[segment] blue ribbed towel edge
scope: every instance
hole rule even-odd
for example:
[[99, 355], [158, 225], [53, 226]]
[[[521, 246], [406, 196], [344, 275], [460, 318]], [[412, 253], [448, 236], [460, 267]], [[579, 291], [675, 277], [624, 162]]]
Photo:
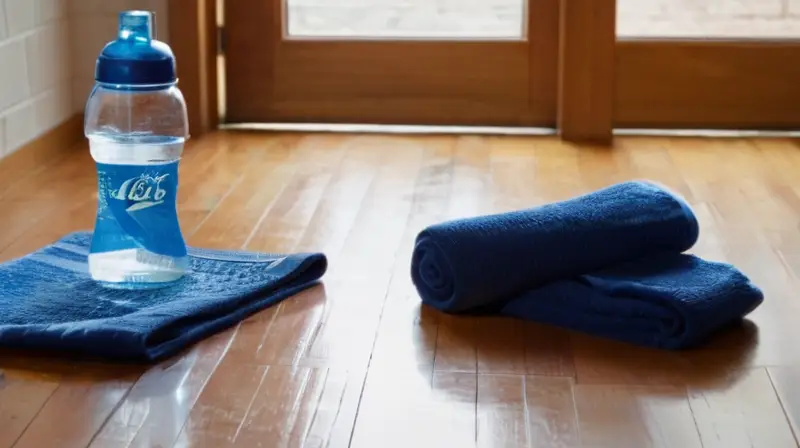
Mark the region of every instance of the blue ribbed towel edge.
[[295, 254], [274, 254], [189, 248], [192, 273], [171, 286], [152, 290], [118, 290], [104, 288], [91, 280], [88, 271], [88, 258], [91, 232], [75, 232], [30, 254], [0, 265], [0, 346], [17, 349], [34, 349], [82, 354], [92, 357], [113, 358], [125, 361], [154, 361], [176, 354], [191, 345], [295, 294], [316, 284], [327, 270], [327, 258], [321, 253]]

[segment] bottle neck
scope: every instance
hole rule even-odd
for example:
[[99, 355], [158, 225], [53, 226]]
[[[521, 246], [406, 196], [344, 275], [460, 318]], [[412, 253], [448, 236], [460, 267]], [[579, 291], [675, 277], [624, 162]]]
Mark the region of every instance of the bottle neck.
[[153, 40], [153, 14], [143, 11], [129, 11], [121, 14], [119, 23], [118, 34], [119, 40], [129, 42], [138, 43], [140, 42], [146, 44]]

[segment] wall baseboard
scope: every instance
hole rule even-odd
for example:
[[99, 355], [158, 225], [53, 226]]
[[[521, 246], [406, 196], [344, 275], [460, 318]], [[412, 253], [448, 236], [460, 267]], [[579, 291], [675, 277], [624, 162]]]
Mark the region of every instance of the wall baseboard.
[[83, 128], [84, 122], [83, 114], [76, 114], [54, 128], [25, 145], [6, 157], [0, 159], [0, 199], [4, 195], [7, 189], [29, 173], [37, 171], [77, 148], [77, 144], [84, 138]]

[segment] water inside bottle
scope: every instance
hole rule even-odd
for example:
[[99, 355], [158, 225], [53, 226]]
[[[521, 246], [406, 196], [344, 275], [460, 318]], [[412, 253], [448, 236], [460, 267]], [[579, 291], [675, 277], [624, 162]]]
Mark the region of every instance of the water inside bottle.
[[[99, 166], [138, 167], [141, 175], [110, 185], [111, 191], [99, 194], [99, 206], [97, 228], [106, 231], [96, 232], [93, 242], [93, 250], [89, 257], [89, 267], [94, 279], [116, 288], [132, 288], [153, 287], [172, 282], [182, 277], [189, 269], [187, 257], [177, 257], [155, 253], [143, 247], [134, 235], [121, 229], [118, 219], [127, 219], [129, 216], [118, 216], [122, 211], [113, 212], [106, 202], [126, 198], [133, 204], [124, 211], [129, 215], [148, 212], [147, 207], [171, 207], [170, 203], [160, 203], [157, 193], [153, 193], [153, 187], [160, 188], [163, 184], [155, 185], [149, 181], [147, 173], [174, 173], [184, 145], [184, 138], [145, 136], [137, 140], [130, 137], [118, 138], [102, 136], [90, 136], [90, 152]], [[145, 225], [158, 226], [159, 221], [151, 219]], [[163, 229], [155, 228], [151, 231], [158, 233]], [[149, 176], [156, 179], [164, 174]], [[178, 183], [172, 183], [173, 189]], [[107, 219], [114, 222], [102, 222]], [[114, 247], [123, 247], [117, 251]]]

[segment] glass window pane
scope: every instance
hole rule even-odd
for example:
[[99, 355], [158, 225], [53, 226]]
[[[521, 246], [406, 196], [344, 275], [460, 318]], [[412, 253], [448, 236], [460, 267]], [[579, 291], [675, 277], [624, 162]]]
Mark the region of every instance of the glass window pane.
[[618, 37], [710, 38], [793, 38], [800, 37], [800, 0], [617, 0], [618, 17], [617, 22]]
[[288, 30], [290, 35], [301, 36], [408, 38], [430, 37], [437, 38], [524, 38], [525, 0], [286, 0], [288, 7]]

